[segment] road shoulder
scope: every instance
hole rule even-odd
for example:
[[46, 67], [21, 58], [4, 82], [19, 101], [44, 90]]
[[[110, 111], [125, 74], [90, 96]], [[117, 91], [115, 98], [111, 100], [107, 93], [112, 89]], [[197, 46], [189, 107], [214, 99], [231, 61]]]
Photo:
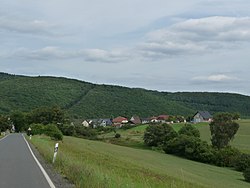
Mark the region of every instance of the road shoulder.
[[28, 142], [34, 154], [49, 176], [53, 182], [56, 188], [71, 188], [76, 187], [65, 178], [67, 177], [63, 177], [58, 173], [56, 172], [51, 164], [46, 163], [46, 162], [43, 158], [39, 152], [36, 148], [37, 147], [33, 146], [30, 142]]

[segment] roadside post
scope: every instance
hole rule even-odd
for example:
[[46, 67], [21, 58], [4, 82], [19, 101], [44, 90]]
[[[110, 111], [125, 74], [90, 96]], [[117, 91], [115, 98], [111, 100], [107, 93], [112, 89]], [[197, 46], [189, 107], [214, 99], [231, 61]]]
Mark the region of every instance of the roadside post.
[[55, 146], [54, 150], [53, 163], [55, 162], [56, 158], [56, 157], [58, 150], [59, 143], [56, 143]]
[[32, 135], [31, 134], [31, 128], [29, 126], [28, 131], [29, 139], [31, 140]]

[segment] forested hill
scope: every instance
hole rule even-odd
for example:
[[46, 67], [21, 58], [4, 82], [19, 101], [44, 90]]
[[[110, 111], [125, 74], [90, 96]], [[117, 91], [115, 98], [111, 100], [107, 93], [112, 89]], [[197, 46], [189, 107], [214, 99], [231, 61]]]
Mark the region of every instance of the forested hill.
[[151, 91], [142, 89], [133, 89], [119, 86], [101, 85], [97, 85], [77, 80], [57, 77], [34, 77], [10, 75], [5, 73], [0, 73], [0, 113], [6, 114], [14, 110], [27, 111], [44, 106], [58, 106], [66, 110], [72, 117], [90, 118], [113, 117], [120, 115], [126, 116], [137, 115], [144, 117], [162, 114], [181, 115], [190, 115], [199, 110], [206, 110], [212, 113], [223, 111], [232, 112], [238, 112], [244, 117], [250, 117], [250, 97], [237, 94], [221, 93], [181, 92], [175, 93]]

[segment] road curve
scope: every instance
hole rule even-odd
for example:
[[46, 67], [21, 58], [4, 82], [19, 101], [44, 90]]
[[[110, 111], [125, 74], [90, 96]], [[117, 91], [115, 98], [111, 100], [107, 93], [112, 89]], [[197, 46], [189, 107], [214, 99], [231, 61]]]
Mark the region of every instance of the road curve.
[[0, 187], [7, 188], [49, 188], [51, 187], [37, 164], [30, 151], [22, 135], [23, 134], [11, 134], [5, 138], [0, 140]]

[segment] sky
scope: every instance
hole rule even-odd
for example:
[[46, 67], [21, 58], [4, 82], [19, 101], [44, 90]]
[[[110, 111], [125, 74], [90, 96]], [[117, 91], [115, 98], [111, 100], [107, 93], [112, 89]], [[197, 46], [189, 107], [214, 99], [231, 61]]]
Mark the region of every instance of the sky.
[[13, 74], [33, 76], [44, 75], [65, 77], [77, 79], [98, 84], [108, 84], [162, 91], [175, 92], [179, 91], [228, 92], [250, 95], [249, 75], [250, 63], [250, 0], [191, 0], [187, 2], [182, 0], [104, 0], [44, 0], [40, 1], [28, 0], [1, 0], [0, 5], [0, 72]]

